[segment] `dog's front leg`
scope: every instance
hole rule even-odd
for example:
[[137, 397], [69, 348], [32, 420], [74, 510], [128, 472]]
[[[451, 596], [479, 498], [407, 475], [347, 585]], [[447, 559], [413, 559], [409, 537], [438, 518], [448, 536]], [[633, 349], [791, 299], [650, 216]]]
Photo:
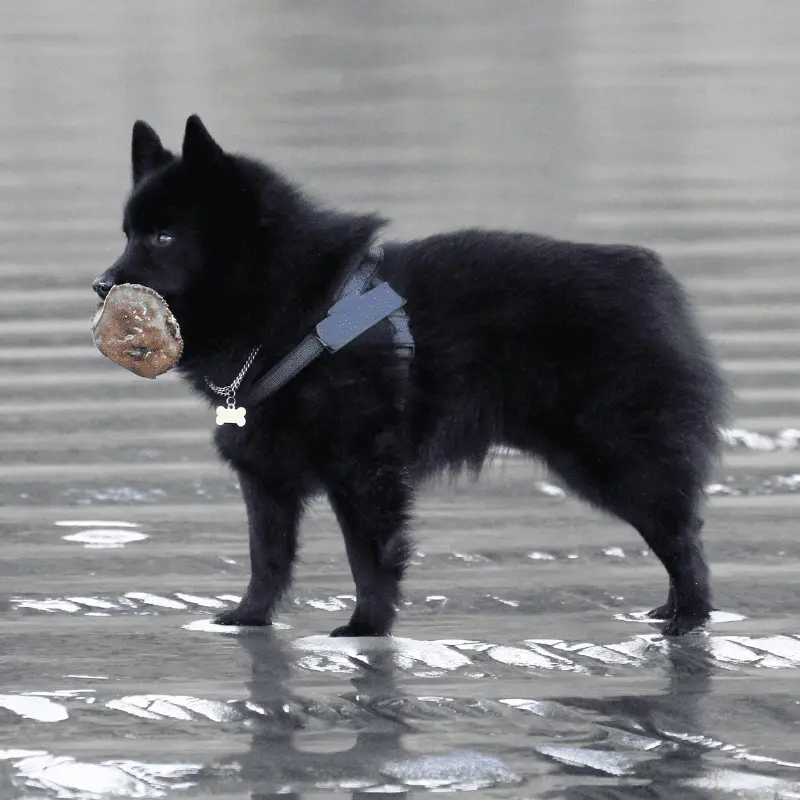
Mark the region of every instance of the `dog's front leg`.
[[257, 626], [271, 624], [273, 608], [290, 584], [297, 543], [297, 530], [301, 506], [299, 498], [271, 489], [269, 481], [240, 470], [238, 473], [248, 517], [251, 576], [247, 589], [238, 606], [217, 616], [214, 621], [218, 624], [229, 625]]
[[350, 461], [347, 469], [330, 472], [326, 481], [329, 498], [344, 536], [347, 554], [356, 587], [356, 605], [349, 623], [334, 630], [331, 636], [380, 636], [389, 634], [395, 618], [400, 595], [400, 584], [410, 552], [410, 542], [406, 531], [412, 499], [412, 494], [401, 463], [384, 453], [379, 457]]

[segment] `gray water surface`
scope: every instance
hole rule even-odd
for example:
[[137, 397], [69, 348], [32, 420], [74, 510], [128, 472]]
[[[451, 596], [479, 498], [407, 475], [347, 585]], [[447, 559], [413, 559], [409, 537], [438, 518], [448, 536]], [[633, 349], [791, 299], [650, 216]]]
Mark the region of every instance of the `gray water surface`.
[[[744, 0], [456, 2], [341, 3], [35, 0], [0, 5], [0, 798], [223, 797], [352, 797], [456, 791], [497, 798], [800, 798], [800, 538], [800, 271], [800, 106], [798, 98], [800, 3]], [[130, 126], [144, 117], [176, 148], [186, 116], [196, 111], [225, 147], [263, 157], [333, 205], [380, 212], [393, 220], [389, 236], [417, 236], [464, 225], [523, 228], [579, 239], [634, 242], [657, 248], [689, 289], [736, 392], [723, 463], [710, 490], [706, 534], [719, 611], [706, 634], [668, 643], [636, 614], [664, 600], [666, 575], [635, 533], [570, 498], [535, 464], [501, 453], [480, 485], [433, 486], [423, 494], [415, 526], [418, 545], [395, 638], [389, 641], [330, 640], [323, 635], [347, 619], [354, 593], [339, 534], [325, 500], [316, 501], [304, 522], [302, 561], [278, 626], [246, 635], [216, 632], [207, 621], [242, 593], [248, 574], [244, 511], [233, 477], [214, 457], [210, 415], [172, 375], [146, 382], [107, 362], [91, 345], [92, 281], [121, 251], [120, 212], [129, 183]]]

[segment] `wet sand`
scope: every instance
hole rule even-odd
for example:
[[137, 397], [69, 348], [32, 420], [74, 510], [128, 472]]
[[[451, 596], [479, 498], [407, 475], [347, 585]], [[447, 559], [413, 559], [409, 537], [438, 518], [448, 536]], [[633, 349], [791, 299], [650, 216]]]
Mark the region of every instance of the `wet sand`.
[[[800, 796], [800, 538], [800, 304], [800, 150], [795, 104], [800, 5], [776, 0], [765, 10], [744, 0], [566, 2], [339, 4], [307, 10], [281, 2], [225, 4], [174, 2], [162, 5], [40, 1], [0, 10], [0, 575], [0, 797], [353, 797], [458, 790], [495, 798], [788, 798]], [[663, 601], [667, 577], [634, 532], [576, 502], [534, 463], [500, 453], [480, 484], [432, 485], [422, 496], [415, 524], [417, 547], [396, 636], [391, 642], [329, 640], [323, 635], [346, 620], [354, 598], [341, 540], [326, 501], [315, 502], [303, 524], [301, 563], [277, 626], [243, 636], [211, 629], [207, 620], [243, 592], [248, 575], [244, 510], [232, 475], [216, 461], [210, 441], [213, 416], [171, 376], [145, 382], [104, 360], [91, 343], [92, 280], [122, 250], [119, 211], [128, 185], [130, 124], [144, 116], [174, 147], [191, 112], [198, 112], [225, 146], [262, 156], [337, 205], [381, 212], [394, 220], [389, 236], [413, 236], [470, 224], [528, 228], [578, 239], [639, 242], [659, 249], [690, 290], [736, 393], [722, 463], [709, 492], [706, 532], [719, 612], [705, 634], [669, 643], [636, 614]]]

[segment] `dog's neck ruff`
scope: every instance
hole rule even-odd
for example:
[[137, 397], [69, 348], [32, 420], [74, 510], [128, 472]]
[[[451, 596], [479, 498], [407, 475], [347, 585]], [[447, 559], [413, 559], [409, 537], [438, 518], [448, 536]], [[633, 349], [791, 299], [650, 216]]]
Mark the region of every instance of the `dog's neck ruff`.
[[[407, 316], [402, 307], [406, 301], [377, 275], [383, 256], [382, 248], [375, 246], [356, 262], [355, 269], [348, 272], [335, 295], [335, 299], [326, 316], [309, 335], [252, 387], [246, 404], [251, 407], [262, 403], [325, 352], [334, 353], [383, 320], [388, 318], [392, 327], [394, 343], [403, 372], [407, 373], [415, 348]], [[236, 406], [235, 394], [261, 346], [252, 351], [234, 382], [226, 387], [215, 386], [206, 376], [205, 381], [211, 390], [226, 400], [226, 406], [217, 406], [217, 425], [233, 423], [241, 427], [245, 424], [245, 408]]]

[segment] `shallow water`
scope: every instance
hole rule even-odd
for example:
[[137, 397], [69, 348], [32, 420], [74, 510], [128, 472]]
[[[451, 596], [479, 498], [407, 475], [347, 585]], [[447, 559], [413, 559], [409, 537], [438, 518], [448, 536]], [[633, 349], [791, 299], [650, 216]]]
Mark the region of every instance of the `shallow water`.
[[[768, 10], [745, 0], [503, 2], [318, 4], [314, 9], [286, 2], [199, 2], [37, 1], [0, 5], [0, 557], [0, 797], [339, 797], [457, 791], [498, 798], [800, 798], [800, 541], [795, 533], [800, 512], [800, 283], [795, 264], [800, 238], [800, 123], [796, 101], [800, 7], [792, 0], [773, 0]], [[390, 216], [391, 235], [408, 236], [469, 224], [530, 228], [574, 238], [642, 243], [658, 248], [690, 289], [737, 393], [722, 466], [711, 488], [706, 534], [720, 610], [706, 634], [668, 643], [635, 614], [663, 600], [666, 576], [633, 532], [579, 505], [534, 464], [500, 453], [482, 483], [432, 487], [422, 497], [416, 527], [418, 545], [396, 638], [390, 642], [331, 640], [322, 636], [347, 618], [354, 592], [332, 515], [321, 499], [304, 522], [302, 563], [278, 626], [242, 636], [209, 628], [210, 616], [235, 602], [247, 579], [244, 513], [233, 478], [213, 457], [208, 413], [170, 376], [146, 383], [105, 361], [90, 343], [91, 281], [120, 251], [119, 213], [127, 185], [130, 124], [144, 116], [174, 147], [191, 112], [198, 112], [225, 146], [263, 156], [333, 203]]]

